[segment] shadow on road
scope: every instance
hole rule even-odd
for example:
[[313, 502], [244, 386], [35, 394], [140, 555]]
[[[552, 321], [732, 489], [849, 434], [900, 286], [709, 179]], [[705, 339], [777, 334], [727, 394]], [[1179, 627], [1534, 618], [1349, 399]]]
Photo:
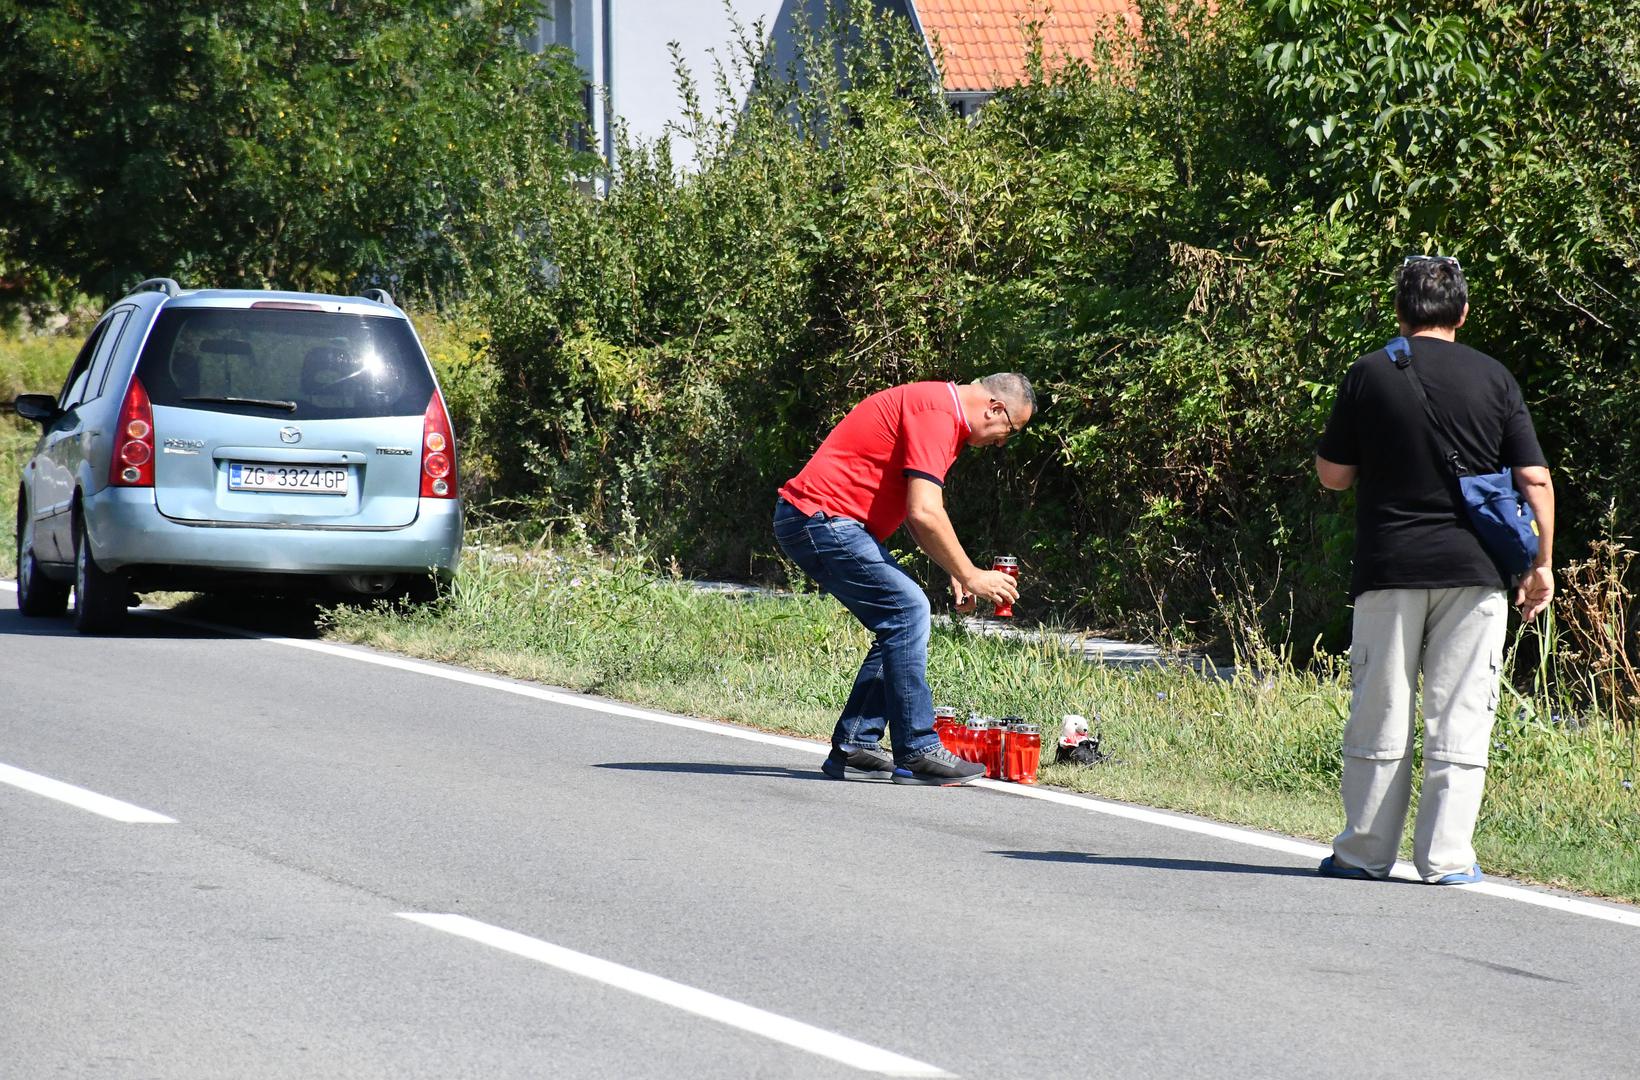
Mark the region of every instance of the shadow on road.
[[652, 772], [664, 772], [706, 775], [732, 775], [835, 782], [816, 770], [802, 770], [771, 766], [760, 766], [691, 762], [616, 762], [596, 764], [597, 768], [629, 771]]
[[[0, 610], [0, 636], [79, 639], [85, 637], [76, 631], [69, 617], [25, 618], [14, 608]], [[204, 628], [185, 625], [161, 618], [138, 616], [129, 619], [123, 629], [108, 637], [142, 639], [208, 639], [221, 638], [222, 634]]]
[[1155, 869], [1284, 876], [1317, 877], [1315, 869], [1237, 863], [1203, 860], [1108, 856], [1072, 851], [993, 851], [989, 853], [1007, 858], [1034, 861], [1070, 863], [1089, 865], [1113, 865]]
[[171, 608], [170, 613], [176, 617], [221, 625], [264, 634], [309, 640], [320, 638], [322, 606], [308, 598], [221, 593], [217, 594], [195, 594]]
[[[168, 608], [134, 608], [120, 630], [103, 637], [137, 639], [209, 639], [223, 637], [223, 632], [197, 623], [217, 624], [222, 627], [291, 638], [312, 639], [319, 638], [321, 607], [310, 600], [224, 594], [220, 595], [196, 595]], [[0, 609], [0, 636], [21, 636], [55, 638], [79, 638], [69, 616], [26, 618], [14, 607]]]

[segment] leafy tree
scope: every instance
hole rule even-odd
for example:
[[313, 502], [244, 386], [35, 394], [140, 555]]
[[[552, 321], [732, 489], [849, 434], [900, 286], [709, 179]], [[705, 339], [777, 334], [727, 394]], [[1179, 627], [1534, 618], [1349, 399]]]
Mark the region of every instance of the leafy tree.
[[539, 8], [527, 0], [344, 0], [323, 4], [286, 0], [228, 6], [196, 0], [154, 5], [125, 0], [6, 0], [0, 8], [0, 263], [26, 265], [65, 276], [93, 292], [113, 293], [146, 275], [165, 273], [193, 284], [342, 288], [361, 281], [443, 287], [460, 277], [463, 259], [561, 192], [567, 175], [590, 167], [569, 149], [568, 139], [581, 119], [580, 79], [565, 53], [530, 56], [518, 43]]
[[1274, 39], [1262, 45], [1258, 56], [1269, 74], [1268, 90], [1294, 140], [1306, 140], [1321, 151], [1308, 173], [1330, 200], [1329, 213], [1381, 207], [1405, 220], [1421, 210], [1437, 232], [1447, 201], [1471, 188], [1480, 164], [1502, 156], [1500, 116], [1522, 106], [1535, 88], [1527, 76], [1536, 56], [1511, 78], [1501, 77], [1498, 31], [1521, 17], [1520, 4], [1458, 0], [1413, 5], [1391, 10], [1367, 0], [1264, 0], [1264, 7], [1274, 18]]

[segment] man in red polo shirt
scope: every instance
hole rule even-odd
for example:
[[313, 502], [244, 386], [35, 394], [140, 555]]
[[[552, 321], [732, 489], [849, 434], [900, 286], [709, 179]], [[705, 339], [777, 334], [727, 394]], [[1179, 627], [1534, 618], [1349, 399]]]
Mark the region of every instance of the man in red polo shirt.
[[[932, 698], [925, 676], [931, 615], [928, 597], [883, 544], [904, 522], [918, 546], [949, 574], [958, 610], [970, 610], [976, 598], [1012, 603], [1018, 587], [1010, 575], [977, 567], [962, 549], [943, 505], [945, 474], [964, 446], [1001, 445], [1034, 416], [1035, 396], [1028, 379], [1019, 373], [999, 373], [966, 385], [944, 382], [909, 383], [876, 393], [855, 407], [831, 432], [805, 467], [780, 489], [773, 525], [780, 547], [821, 589], [837, 597], [875, 636], [832, 737], [833, 750], [821, 769], [829, 776], [890, 778], [896, 783], [944, 786], [965, 783], [983, 774], [985, 767], [958, 759], [943, 748], [933, 730]], [[879, 746], [886, 727], [892, 746], [892, 757]]]

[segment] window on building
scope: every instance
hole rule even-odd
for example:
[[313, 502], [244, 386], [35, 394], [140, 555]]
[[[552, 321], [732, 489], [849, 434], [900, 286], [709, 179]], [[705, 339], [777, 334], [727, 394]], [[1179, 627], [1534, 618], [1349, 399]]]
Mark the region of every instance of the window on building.
[[574, 50], [574, 0], [554, 0], [552, 12], [552, 31], [554, 44]]

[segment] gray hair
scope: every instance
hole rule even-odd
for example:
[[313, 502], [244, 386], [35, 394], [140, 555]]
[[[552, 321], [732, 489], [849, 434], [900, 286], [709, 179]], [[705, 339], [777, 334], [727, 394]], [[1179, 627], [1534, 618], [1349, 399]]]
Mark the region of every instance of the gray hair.
[[1034, 416], [1037, 409], [1036, 397], [1030, 381], [1024, 374], [1016, 372], [1001, 372], [986, 376], [978, 381], [992, 396], [1012, 405], [1023, 406]]

